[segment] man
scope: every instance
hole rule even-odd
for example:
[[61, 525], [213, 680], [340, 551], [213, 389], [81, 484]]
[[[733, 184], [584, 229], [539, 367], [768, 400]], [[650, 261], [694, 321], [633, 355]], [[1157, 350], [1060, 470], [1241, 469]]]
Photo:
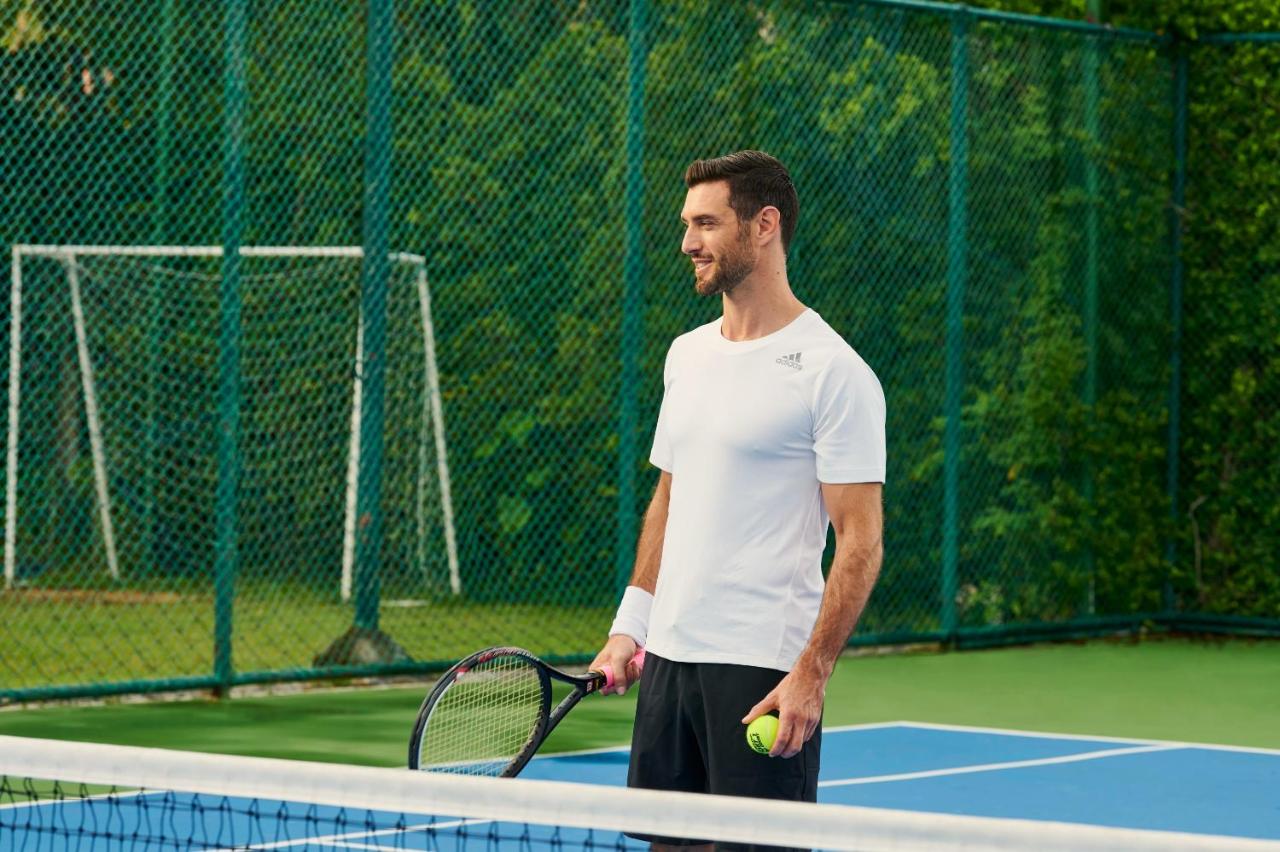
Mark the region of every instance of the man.
[[[873, 587], [881, 562], [881, 492], [885, 473], [884, 398], [874, 373], [839, 335], [790, 291], [785, 259], [798, 216], [798, 198], [786, 168], [767, 153], [744, 151], [692, 164], [687, 171], [682, 250], [692, 261], [697, 293], [722, 298], [723, 318], [676, 338], [666, 358], [663, 398], [650, 459], [662, 471], [639, 538], [635, 570], [607, 642], [593, 664], [625, 672], [616, 690], [623, 693], [638, 674], [627, 663], [639, 645], [648, 648], [633, 737], [629, 784], [636, 787], [811, 801], [816, 797], [824, 688]], [[778, 738], [767, 757], [747, 747], [744, 725], [774, 710], [779, 716]], [[836, 531], [837, 549], [825, 588], [820, 565], [829, 521]], [[693, 842], [651, 838], [656, 848]]]

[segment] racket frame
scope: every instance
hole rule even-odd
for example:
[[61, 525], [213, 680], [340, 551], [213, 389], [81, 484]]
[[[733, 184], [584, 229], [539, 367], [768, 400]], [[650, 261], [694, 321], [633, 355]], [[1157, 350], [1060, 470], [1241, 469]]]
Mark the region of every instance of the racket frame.
[[[541, 692], [541, 704], [537, 720], [522, 748], [499, 773], [497, 777], [516, 777], [568, 712], [584, 697], [603, 688], [609, 680], [605, 674], [593, 671], [583, 676], [569, 674], [556, 669], [523, 648], [505, 646], [489, 648], [475, 653], [458, 662], [444, 674], [424, 700], [416, 718], [409, 744], [408, 765], [411, 770], [421, 770], [421, 748], [431, 716], [441, 699], [458, 679], [472, 669], [498, 657], [511, 656], [523, 658], [530, 663], [538, 675]], [[552, 679], [572, 686], [571, 692], [552, 708]]]

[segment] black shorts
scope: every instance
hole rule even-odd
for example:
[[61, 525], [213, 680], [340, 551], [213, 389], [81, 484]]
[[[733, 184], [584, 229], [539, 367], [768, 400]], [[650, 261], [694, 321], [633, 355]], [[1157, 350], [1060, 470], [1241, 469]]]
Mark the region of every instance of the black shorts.
[[[632, 742], [628, 783], [631, 787], [812, 802], [816, 801], [821, 733], [820, 727], [797, 755], [790, 759], [774, 758], [756, 753], [748, 746], [742, 717], [774, 688], [786, 673], [778, 670], [741, 665], [674, 662], [649, 653], [642, 674]], [[696, 845], [708, 841], [637, 835], [637, 839], [673, 845]], [[721, 843], [719, 849], [775, 849]]]

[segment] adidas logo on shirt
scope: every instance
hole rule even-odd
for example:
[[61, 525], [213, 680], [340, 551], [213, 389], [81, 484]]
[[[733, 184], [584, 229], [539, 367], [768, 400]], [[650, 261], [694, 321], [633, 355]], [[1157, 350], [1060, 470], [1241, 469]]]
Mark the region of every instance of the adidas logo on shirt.
[[798, 370], [802, 370], [801, 359], [801, 352], [789, 354], [776, 359], [776, 363]]

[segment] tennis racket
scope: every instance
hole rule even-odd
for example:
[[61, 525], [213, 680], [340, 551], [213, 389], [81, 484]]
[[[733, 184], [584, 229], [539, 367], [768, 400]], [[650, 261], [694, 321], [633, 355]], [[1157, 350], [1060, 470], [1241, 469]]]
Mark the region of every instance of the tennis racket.
[[[555, 727], [584, 696], [613, 685], [613, 675], [608, 666], [580, 677], [559, 671], [525, 650], [508, 646], [485, 649], [460, 661], [443, 676], [421, 705], [412, 733], [408, 756], [409, 768], [463, 774], [514, 778], [519, 773]], [[553, 680], [571, 686], [570, 693], [553, 706]], [[638, 668], [643, 666], [644, 652], [641, 648], [632, 660]]]

